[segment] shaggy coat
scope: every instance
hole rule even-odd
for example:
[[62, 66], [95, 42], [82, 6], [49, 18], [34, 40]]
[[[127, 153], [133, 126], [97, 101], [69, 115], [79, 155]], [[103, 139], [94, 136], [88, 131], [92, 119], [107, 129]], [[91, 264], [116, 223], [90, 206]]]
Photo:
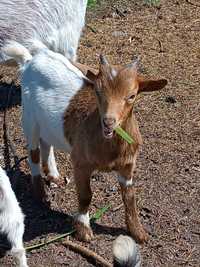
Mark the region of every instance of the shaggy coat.
[[11, 248], [10, 253], [14, 256], [17, 261], [19, 267], [28, 267], [26, 259], [25, 252], [23, 245], [24, 223], [24, 216], [13, 191], [8, 177], [3, 169], [0, 166], [0, 233], [5, 235], [10, 244]]
[[[14, 40], [20, 42], [30, 49], [33, 39], [39, 40], [45, 44], [50, 49], [56, 52], [58, 52], [73, 60], [76, 58], [76, 53], [80, 36], [85, 20], [85, 15], [87, 4], [87, 0], [0, 0], [0, 49], [7, 40]], [[5, 54], [0, 52], [0, 60], [5, 58]]]
[[121, 235], [114, 241], [113, 246], [113, 267], [140, 267], [141, 265], [141, 256], [140, 252], [139, 247], [131, 237]]
[[[54, 158], [53, 147], [71, 153], [78, 198], [79, 210], [75, 220], [75, 225], [79, 238], [88, 241], [92, 239], [93, 235], [90, 225], [88, 211], [92, 196], [90, 185], [90, 177], [93, 171], [97, 170], [106, 171], [117, 171], [121, 189], [121, 193], [125, 208], [125, 214], [127, 227], [133, 237], [139, 242], [147, 241], [147, 236], [139, 220], [136, 204], [135, 191], [133, 185], [133, 173], [135, 168], [137, 155], [142, 141], [137, 122], [133, 113], [134, 101], [139, 93], [162, 89], [168, 82], [165, 80], [151, 80], [145, 79], [137, 73], [136, 63], [124, 66], [111, 66], [104, 57], [100, 57], [100, 68], [97, 74], [88, 70], [79, 64], [75, 66], [66, 58], [45, 48], [39, 49], [33, 58], [26, 48], [16, 43], [10, 43], [4, 49], [5, 53], [21, 62], [22, 66], [22, 82], [23, 128], [28, 144], [30, 165], [36, 194], [43, 193], [38, 187], [41, 181], [40, 154], [44, 172], [49, 180], [56, 182], [60, 181], [59, 175]], [[114, 129], [120, 125], [134, 140], [133, 144], [129, 144], [115, 133]], [[84, 69], [85, 75], [79, 69]]]

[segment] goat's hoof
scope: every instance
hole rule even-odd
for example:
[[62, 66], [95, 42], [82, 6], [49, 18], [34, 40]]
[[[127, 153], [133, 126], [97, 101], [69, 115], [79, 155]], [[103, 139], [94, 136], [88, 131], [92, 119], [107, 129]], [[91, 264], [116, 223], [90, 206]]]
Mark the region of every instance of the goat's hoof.
[[146, 232], [141, 225], [139, 228], [133, 230], [129, 229], [130, 233], [133, 238], [137, 243], [142, 244], [148, 241], [149, 237], [148, 233], [146, 233]]
[[89, 242], [94, 239], [94, 236], [91, 228], [87, 226], [81, 222], [77, 221], [75, 221], [74, 224], [74, 226], [77, 232], [76, 235], [77, 239], [79, 239], [81, 241]]
[[66, 185], [65, 180], [60, 178], [61, 177], [56, 177], [49, 175], [47, 177], [47, 181], [50, 185], [53, 189], [54, 188], [61, 187]]

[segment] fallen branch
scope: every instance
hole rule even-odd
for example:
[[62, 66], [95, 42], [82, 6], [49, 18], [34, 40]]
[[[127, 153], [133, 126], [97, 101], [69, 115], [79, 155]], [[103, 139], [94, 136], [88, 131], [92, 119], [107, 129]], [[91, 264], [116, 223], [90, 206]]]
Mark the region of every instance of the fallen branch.
[[104, 259], [104, 258], [97, 254], [93, 251], [83, 246], [73, 242], [69, 240], [65, 240], [64, 242], [63, 240], [61, 244], [66, 247], [67, 247], [72, 250], [79, 253], [87, 258], [92, 258], [92, 259], [103, 267], [112, 267], [113, 265]]
[[191, 0], [186, 0], [187, 3], [194, 6], [199, 7], [200, 7], [200, 5], [197, 4], [192, 2]]

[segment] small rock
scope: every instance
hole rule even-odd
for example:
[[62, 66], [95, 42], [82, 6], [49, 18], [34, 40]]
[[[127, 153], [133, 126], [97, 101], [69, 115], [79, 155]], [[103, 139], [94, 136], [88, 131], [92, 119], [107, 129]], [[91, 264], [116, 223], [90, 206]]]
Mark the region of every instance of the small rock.
[[166, 102], [173, 104], [177, 102], [178, 101], [174, 98], [176, 97], [171, 96], [167, 96], [165, 99]]
[[114, 31], [112, 34], [112, 36], [116, 37], [120, 37], [128, 35], [127, 34], [121, 31]]

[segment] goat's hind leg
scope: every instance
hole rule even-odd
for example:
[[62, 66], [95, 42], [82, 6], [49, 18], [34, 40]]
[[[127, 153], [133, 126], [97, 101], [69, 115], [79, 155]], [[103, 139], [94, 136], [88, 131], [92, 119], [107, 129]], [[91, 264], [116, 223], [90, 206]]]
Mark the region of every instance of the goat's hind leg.
[[17, 222], [17, 223], [13, 225], [13, 229], [10, 232], [8, 236], [8, 239], [12, 247], [10, 253], [14, 257], [17, 262], [17, 266], [22, 267], [28, 267], [27, 262], [26, 253], [23, 244], [24, 225], [24, 223], [22, 222]]
[[19, 248], [14, 247], [11, 249], [11, 253], [16, 260], [17, 262], [17, 266], [20, 267], [28, 267], [27, 262], [25, 251], [25, 249], [23, 247]]
[[131, 235], [138, 243], [142, 243], [148, 240], [148, 235], [145, 231], [140, 221], [137, 209], [136, 200], [136, 196], [134, 187], [132, 183], [133, 183], [132, 179], [133, 175], [133, 166], [131, 165], [126, 166], [128, 167], [124, 167], [120, 169], [118, 178], [120, 185], [121, 189], [121, 193], [124, 204], [125, 210], [126, 222], [127, 228]]
[[64, 184], [64, 179], [63, 182], [60, 178], [60, 175], [57, 169], [57, 167], [55, 159], [53, 146], [51, 146], [41, 139], [40, 140], [40, 145], [42, 162], [42, 166], [44, 174], [47, 176], [47, 180], [54, 186], [56, 187], [57, 185], [59, 186]]
[[74, 176], [75, 180], [78, 199], [79, 208], [78, 210], [78, 214], [76, 215], [74, 225], [77, 232], [77, 235], [78, 239], [88, 242], [92, 240], [93, 238], [93, 234], [92, 230], [90, 226], [89, 211], [88, 213], [90, 203], [92, 198], [92, 194], [90, 184], [90, 176], [92, 171], [88, 168], [84, 167], [85, 168], [80, 168], [80, 166], [76, 166], [74, 169]]
[[40, 166], [40, 158], [39, 137], [39, 127], [33, 123], [29, 122], [28, 123], [26, 119], [26, 125], [23, 120], [23, 125], [24, 133], [26, 137], [28, 145], [28, 151], [29, 163], [31, 171], [32, 179], [33, 193], [36, 199], [41, 202], [45, 202], [46, 200], [46, 196], [44, 187], [45, 187], [44, 181], [41, 175]]

